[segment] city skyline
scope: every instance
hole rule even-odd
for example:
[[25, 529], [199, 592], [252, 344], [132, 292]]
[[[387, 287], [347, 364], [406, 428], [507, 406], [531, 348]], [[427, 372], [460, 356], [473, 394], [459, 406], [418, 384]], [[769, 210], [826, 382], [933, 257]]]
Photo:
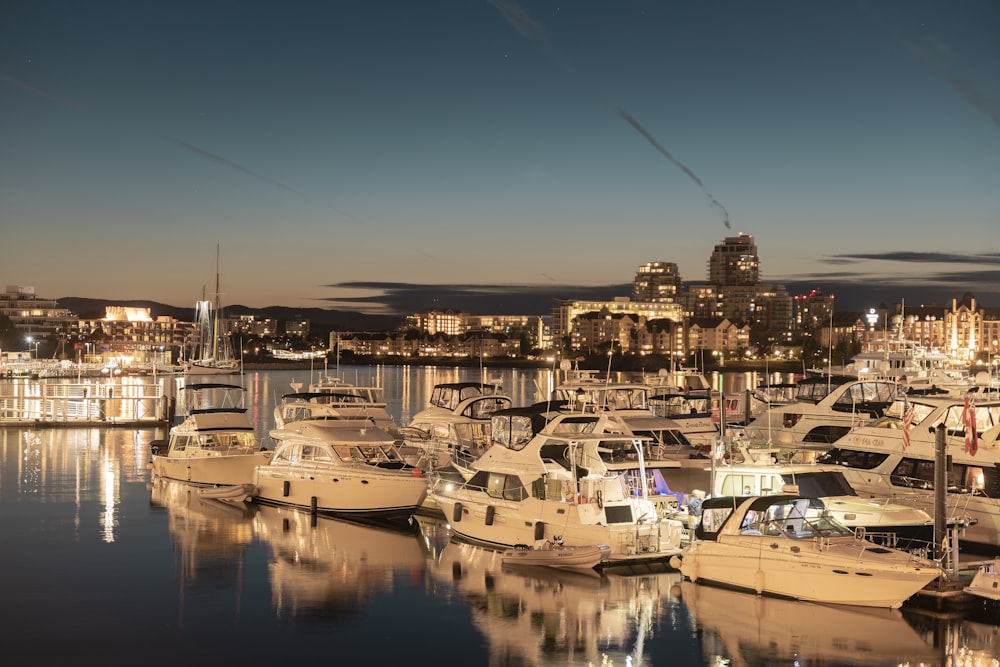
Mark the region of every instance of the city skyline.
[[762, 282], [821, 289], [838, 297], [869, 289], [871, 306], [921, 294], [944, 304], [970, 290], [983, 305], [1000, 305], [1000, 254], [990, 243], [998, 226], [1000, 158], [1000, 7], [991, 2], [741, 3], [578, 2], [564, 6], [538, 2], [344, 3], [65, 3], [44, 1], [7, 8], [0, 32], [0, 143], [0, 192], [5, 283], [31, 285], [43, 296], [155, 301], [185, 308], [215, 288], [215, 244], [221, 244], [221, 301], [257, 308], [278, 305], [398, 314], [438, 303], [443, 307], [561, 298], [624, 296], [639, 264], [674, 261], [686, 283], [703, 282], [713, 246], [741, 232], [755, 237], [760, 253]]

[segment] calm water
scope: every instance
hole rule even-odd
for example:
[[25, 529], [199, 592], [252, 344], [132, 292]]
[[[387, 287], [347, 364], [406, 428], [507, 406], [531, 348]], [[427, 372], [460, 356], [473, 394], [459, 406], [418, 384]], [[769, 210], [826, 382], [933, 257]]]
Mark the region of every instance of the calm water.
[[[428, 518], [408, 532], [391, 531], [266, 507], [241, 508], [200, 500], [185, 484], [149, 483], [149, 441], [165, 436], [165, 429], [0, 429], [0, 527], [2, 531], [0, 608], [5, 664], [178, 665], [214, 662], [288, 665], [321, 659], [325, 664], [560, 665], [996, 665], [1000, 652], [997, 624], [912, 611], [892, 612], [829, 607], [768, 599], [681, 582], [677, 572], [658, 571], [563, 574], [553, 571], [513, 572], [502, 569], [496, 553], [451, 541], [444, 525]], [[343, 379], [358, 383], [378, 381], [385, 386], [390, 409], [404, 424], [424, 405], [433, 383], [480, 378], [475, 369], [391, 368], [340, 368]], [[273, 423], [274, 398], [290, 391], [291, 380], [309, 382], [309, 372], [254, 372], [246, 374], [253, 420], [263, 438]], [[492, 371], [519, 405], [531, 402], [550, 379], [547, 371]]]

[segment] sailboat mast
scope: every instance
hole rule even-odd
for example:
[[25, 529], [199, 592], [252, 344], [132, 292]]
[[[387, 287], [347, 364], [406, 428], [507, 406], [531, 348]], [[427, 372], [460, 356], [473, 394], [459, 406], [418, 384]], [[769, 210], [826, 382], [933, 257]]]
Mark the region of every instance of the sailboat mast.
[[211, 358], [218, 361], [218, 342], [220, 333], [219, 328], [220, 287], [219, 264], [220, 249], [217, 243], [217, 266], [216, 275], [215, 298], [215, 307], [213, 317], [212, 353]]

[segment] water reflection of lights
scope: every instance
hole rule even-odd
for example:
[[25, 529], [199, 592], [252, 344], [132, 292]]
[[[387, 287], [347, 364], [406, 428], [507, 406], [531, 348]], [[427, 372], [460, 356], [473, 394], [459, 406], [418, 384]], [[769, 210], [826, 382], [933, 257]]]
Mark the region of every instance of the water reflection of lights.
[[[657, 663], [669, 657], [648, 655], [647, 641], [662, 624], [674, 625], [680, 603], [669, 592], [680, 579], [679, 573], [664, 571], [635, 573], [559, 570], [552, 568], [503, 567], [500, 552], [452, 540], [441, 545], [445, 525], [423, 518], [420, 523], [425, 539], [433, 551], [432, 574], [436, 585], [455, 587], [470, 607], [474, 624], [489, 642], [491, 655], [500, 656], [508, 662], [529, 666], [558, 664], [621, 665], [636, 667]], [[441, 588], [434, 595], [447, 594], [447, 589]]]
[[105, 461], [102, 482], [103, 511], [100, 518], [100, 522], [103, 528], [103, 540], [108, 543], [115, 542], [116, 512], [117, 477], [113, 461]]
[[[37, 503], [66, 503], [74, 508], [71, 523], [75, 538], [79, 540], [81, 529], [85, 530], [88, 516], [93, 531], [95, 515], [100, 539], [105, 542], [115, 542], [120, 523], [121, 486], [123, 482], [140, 480], [147, 475], [148, 442], [155, 438], [155, 429], [132, 431], [112, 429], [81, 428], [23, 429], [0, 429], [0, 479], [16, 480], [18, 496], [30, 497]], [[93, 515], [85, 511], [87, 504], [99, 510]]]
[[24, 444], [20, 459], [20, 468], [18, 478], [20, 482], [20, 493], [39, 493], [42, 482], [42, 470], [41, 439], [37, 434], [26, 432], [23, 434]]

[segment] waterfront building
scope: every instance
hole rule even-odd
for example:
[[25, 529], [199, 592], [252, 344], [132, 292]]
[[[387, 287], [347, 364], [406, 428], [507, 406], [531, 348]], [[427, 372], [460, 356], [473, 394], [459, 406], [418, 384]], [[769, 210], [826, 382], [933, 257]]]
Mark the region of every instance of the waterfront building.
[[76, 316], [67, 309], [59, 307], [56, 300], [40, 298], [36, 293], [34, 286], [14, 285], [7, 285], [4, 293], [0, 295], [0, 313], [8, 317], [15, 328], [24, 335], [26, 348], [28, 338], [38, 341], [50, 339], [69, 329], [76, 320]]
[[169, 316], [152, 317], [149, 308], [118, 306], [106, 306], [105, 317], [97, 319], [76, 319], [65, 335], [66, 341], [72, 344], [73, 352], [66, 351], [65, 355], [76, 361], [95, 363], [105, 360], [108, 356], [117, 358], [119, 366], [151, 363], [170, 364], [181, 352], [191, 339], [194, 329], [193, 323], [179, 321]]

